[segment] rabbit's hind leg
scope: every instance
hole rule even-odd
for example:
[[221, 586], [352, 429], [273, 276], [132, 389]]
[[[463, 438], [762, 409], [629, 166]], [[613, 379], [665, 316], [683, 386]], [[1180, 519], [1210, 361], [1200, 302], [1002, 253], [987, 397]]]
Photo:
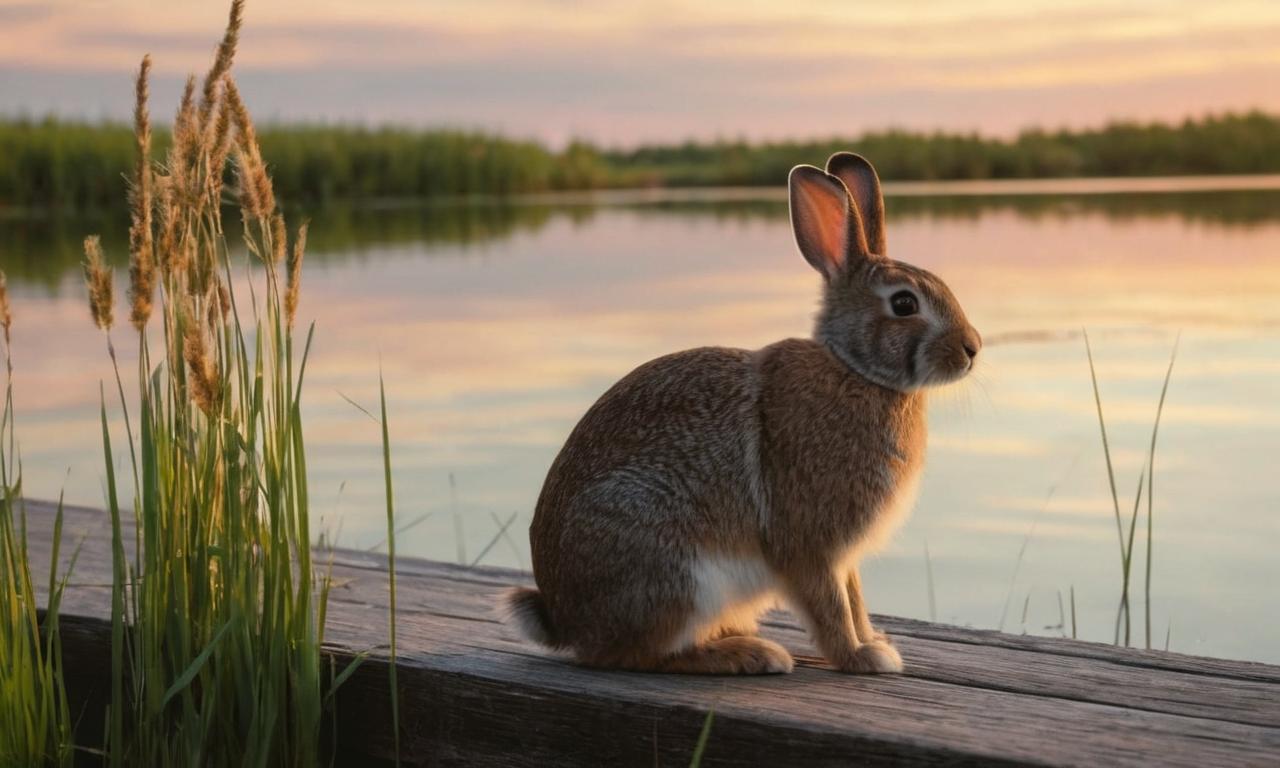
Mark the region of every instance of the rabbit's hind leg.
[[734, 675], [782, 674], [793, 672], [794, 660], [788, 651], [775, 642], [758, 637], [734, 636], [710, 641], [658, 661], [651, 671], [684, 674]]

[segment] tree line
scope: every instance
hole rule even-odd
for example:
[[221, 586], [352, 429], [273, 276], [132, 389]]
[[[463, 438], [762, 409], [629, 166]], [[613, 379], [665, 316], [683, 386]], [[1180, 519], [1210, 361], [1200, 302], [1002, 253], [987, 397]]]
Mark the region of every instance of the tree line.
[[[577, 140], [557, 150], [538, 142], [473, 131], [332, 125], [279, 125], [260, 129], [261, 149], [271, 168], [277, 193], [286, 201], [312, 204], [330, 201], [485, 196], [622, 187], [780, 185], [795, 163], [818, 163], [833, 151], [849, 149], [870, 157], [886, 180], [959, 180], [1205, 174], [1280, 173], [1280, 117], [1255, 111], [1210, 116], [1173, 123], [1116, 122], [1090, 130], [1026, 130], [1009, 139], [964, 133], [882, 130], [851, 137], [782, 141], [716, 140], [611, 148]], [[44, 119], [0, 118], [0, 208], [50, 208], [86, 210], [123, 206], [121, 179], [133, 164], [133, 136], [127, 124]], [[156, 130], [156, 144], [162, 153], [169, 137], [164, 130]]]

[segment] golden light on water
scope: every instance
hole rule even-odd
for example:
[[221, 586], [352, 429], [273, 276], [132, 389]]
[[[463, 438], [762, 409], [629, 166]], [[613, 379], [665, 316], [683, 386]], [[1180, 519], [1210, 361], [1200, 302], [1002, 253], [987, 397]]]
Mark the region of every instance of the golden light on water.
[[[1091, 566], [1115, 544], [1081, 326], [1090, 328], [1118, 482], [1130, 489], [1145, 461], [1150, 424], [1173, 337], [1182, 332], [1182, 347], [1161, 428], [1157, 490], [1159, 567], [1192, 562], [1215, 584], [1205, 592], [1173, 592], [1160, 608], [1188, 633], [1185, 643], [1212, 642], [1212, 653], [1271, 659], [1279, 624], [1227, 636], [1192, 635], [1200, 617], [1219, 624], [1224, 610], [1264, 615], [1271, 594], [1251, 586], [1280, 579], [1266, 543], [1274, 530], [1274, 490], [1264, 482], [1280, 446], [1280, 402], [1275, 397], [1280, 355], [1280, 227], [1273, 189], [1248, 192], [1081, 195], [1040, 200], [1024, 197], [889, 199], [891, 254], [934, 270], [949, 283], [988, 340], [976, 376], [931, 396], [929, 465], [916, 514], [866, 576], [889, 611], [921, 615], [920, 554], [927, 539], [949, 619], [991, 626], [1008, 585], [1007, 567], [1034, 519], [1037, 527], [1024, 578], [1051, 591], [1034, 599], [1051, 615], [1053, 587], [1068, 585], [1110, 624], [1111, 571]], [[391, 218], [423, 212], [377, 212], [337, 251], [311, 250], [299, 316], [318, 322], [304, 407], [315, 509], [348, 546], [367, 546], [382, 536], [379, 431], [346, 397], [367, 407], [376, 402], [379, 365], [388, 381], [399, 497], [406, 516], [434, 513], [399, 542], [404, 553], [448, 559], [454, 552], [449, 476], [456, 476], [468, 548], [477, 551], [492, 537], [491, 512], [525, 525], [547, 467], [575, 421], [600, 393], [637, 364], [670, 351], [707, 344], [754, 347], [809, 332], [820, 279], [796, 252], [782, 203], [702, 202], [551, 208], [530, 225], [472, 241], [384, 240]], [[11, 280], [26, 488], [43, 497], [64, 488], [73, 503], [101, 501], [101, 447], [84, 437], [97, 429], [97, 381], [112, 376], [97, 334], [87, 332], [78, 270], [72, 262], [64, 271]], [[1204, 542], [1221, 516], [1230, 515], [1231, 532]], [[522, 553], [503, 551], [494, 563], [519, 566]], [[325, 243], [324, 219], [316, 218], [315, 243]]]

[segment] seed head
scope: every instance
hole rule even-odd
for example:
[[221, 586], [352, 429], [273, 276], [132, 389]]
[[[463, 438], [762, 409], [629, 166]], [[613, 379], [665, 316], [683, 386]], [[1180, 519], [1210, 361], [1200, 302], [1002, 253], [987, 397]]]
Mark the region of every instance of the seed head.
[[282, 262], [287, 249], [287, 235], [284, 218], [281, 213], [277, 212], [272, 216], [272, 261], [278, 264]]
[[236, 157], [240, 190], [241, 206], [247, 216], [258, 218], [268, 218], [274, 210], [275, 204], [272, 183], [263, 160], [252, 120], [233, 80], [227, 77], [224, 94], [231, 111], [231, 118], [237, 130], [237, 146]]
[[169, 176], [159, 176], [156, 183], [159, 215], [159, 238], [156, 244], [156, 250], [161, 271], [167, 276], [182, 270], [184, 266], [178, 243], [178, 221], [179, 215], [174, 195], [173, 179]]
[[285, 307], [288, 326], [292, 328], [294, 324], [300, 291], [300, 277], [305, 248], [308, 229], [308, 223], [304, 222], [299, 228], [292, 252], [287, 264], [287, 288], [285, 296]]
[[225, 323], [231, 311], [232, 305], [230, 292], [225, 285], [219, 282], [218, 287], [218, 302], [223, 320]]
[[238, 36], [242, 23], [244, 0], [233, 0], [229, 13], [228, 23], [222, 40], [219, 45], [215, 59], [203, 82], [203, 89], [199, 111], [199, 123], [202, 129], [207, 128], [215, 103], [218, 86], [232, 65], [238, 42]]
[[205, 152], [209, 158], [208, 167], [211, 203], [216, 211], [220, 204], [223, 184], [223, 174], [231, 149], [232, 139], [231, 135], [232, 119], [231, 110], [226, 93], [226, 78], [224, 78], [220, 96], [216, 106], [216, 119], [212, 123], [212, 129], [205, 132]]
[[208, 352], [201, 324], [197, 321], [188, 324], [184, 337], [184, 357], [189, 370], [188, 381], [189, 392], [193, 402], [208, 416], [212, 416], [220, 403], [221, 389], [216, 366]]
[[194, 95], [196, 80], [193, 75], [188, 77], [180, 104], [174, 120], [172, 144], [170, 148], [167, 162], [175, 200], [181, 206], [196, 206], [196, 174], [199, 152], [202, 143], [194, 101]]
[[144, 56], [136, 83], [136, 95], [134, 117], [136, 142], [138, 155], [131, 196], [130, 259], [130, 276], [131, 320], [137, 330], [144, 328], [152, 310], [152, 299], [155, 287], [155, 261], [152, 238], [152, 174], [150, 166], [151, 131], [147, 105], [149, 92], [148, 79], [151, 63], [149, 56]]
[[84, 263], [84, 272], [89, 295], [91, 315], [96, 326], [103, 330], [109, 330], [113, 323], [113, 285], [111, 269], [106, 265], [98, 236], [89, 236], [84, 239], [84, 248], [86, 259]]

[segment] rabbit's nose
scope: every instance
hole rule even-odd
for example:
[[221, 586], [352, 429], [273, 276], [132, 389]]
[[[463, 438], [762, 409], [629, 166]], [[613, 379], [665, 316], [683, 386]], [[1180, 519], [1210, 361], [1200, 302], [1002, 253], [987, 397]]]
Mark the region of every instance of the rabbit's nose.
[[980, 334], [975, 329], [970, 329], [961, 345], [971, 361], [975, 358], [982, 346], [982, 342]]

